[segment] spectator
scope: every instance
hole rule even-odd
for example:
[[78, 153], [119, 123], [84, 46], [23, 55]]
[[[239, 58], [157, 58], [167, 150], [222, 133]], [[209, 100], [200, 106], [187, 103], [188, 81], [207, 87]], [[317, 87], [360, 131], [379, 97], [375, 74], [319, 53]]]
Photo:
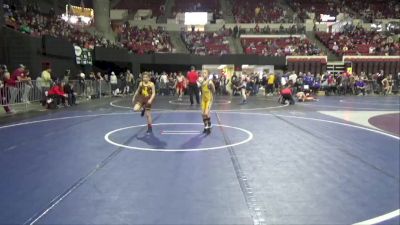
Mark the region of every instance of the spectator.
[[361, 95], [361, 93], [364, 97], [365, 95], [365, 84], [363, 80], [362, 79], [358, 79], [355, 84], [357, 93], [357, 95]]
[[74, 87], [72, 81], [69, 81], [64, 85], [63, 90], [64, 92], [67, 96], [67, 101], [68, 105], [73, 106], [73, 105], [77, 105], [76, 100], [76, 92], [74, 91]]
[[51, 69], [48, 65], [46, 69], [42, 71], [41, 76], [41, 80], [40, 85], [41, 83], [42, 102], [41, 100], [43, 106], [47, 105], [46, 104], [47, 97], [45, 96], [47, 95], [53, 81], [52, 82], [51, 73]]
[[8, 105], [9, 103], [9, 90], [7, 85], [5, 84], [6, 80], [9, 80], [10, 78], [10, 74], [7, 70], [6, 66], [2, 65], [0, 67], [0, 104], [4, 106], [3, 107], [6, 113], [9, 114], [13, 114], [16, 112]]
[[133, 91], [134, 81], [134, 77], [132, 73], [131, 74], [130, 70], [127, 70], [126, 75], [126, 85], [124, 89], [124, 93], [127, 94], [131, 93]]
[[114, 96], [118, 95], [118, 91], [119, 92], [117, 87], [118, 83], [117, 77], [114, 72], [111, 72], [110, 81], [112, 93], [113, 97]]
[[23, 102], [28, 104], [30, 103], [29, 98], [30, 91], [33, 87], [32, 80], [31, 82], [30, 72], [29, 70], [25, 70], [24, 76], [26, 76], [22, 79], [20, 78], [19, 82], [23, 82], [23, 86], [21, 84], [20, 87], [23, 87], [23, 92], [22, 100]]
[[48, 109], [57, 108], [61, 102], [64, 106], [70, 106], [66, 103], [66, 99], [68, 96], [68, 94], [64, 93], [64, 83], [62, 82], [60, 82], [55, 85], [52, 86], [48, 92], [47, 101], [46, 99]]

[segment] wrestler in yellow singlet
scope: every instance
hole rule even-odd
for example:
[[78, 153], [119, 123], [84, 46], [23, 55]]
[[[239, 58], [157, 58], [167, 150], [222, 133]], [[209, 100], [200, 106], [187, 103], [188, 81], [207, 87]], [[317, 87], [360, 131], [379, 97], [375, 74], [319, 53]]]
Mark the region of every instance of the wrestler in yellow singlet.
[[201, 106], [202, 114], [204, 125], [204, 129], [203, 133], [205, 133], [209, 134], [211, 131], [211, 127], [210, 112], [213, 101], [213, 95], [215, 92], [215, 87], [212, 80], [210, 79], [209, 78], [209, 72], [208, 70], [204, 70], [202, 74], [202, 78], [203, 80], [201, 83], [201, 89], [202, 95]]
[[142, 74], [142, 82], [140, 82], [139, 86], [134, 95], [132, 100], [134, 107], [134, 111], [136, 112], [141, 110], [141, 116], [144, 116], [146, 114], [147, 121], [148, 125], [148, 128], [147, 133], [152, 133], [152, 121], [151, 110], [152, 104], [155, 98], [155, 85], [150, 80], [150, 74], [146, 72]]

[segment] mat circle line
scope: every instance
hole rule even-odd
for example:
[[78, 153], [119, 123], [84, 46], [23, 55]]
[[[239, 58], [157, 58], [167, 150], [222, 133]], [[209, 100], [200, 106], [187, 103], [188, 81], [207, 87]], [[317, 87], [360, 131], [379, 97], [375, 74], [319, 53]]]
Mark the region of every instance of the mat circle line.
[[[124, 145], [116, 142], [112, 140], [111, 140], [110, 136], [115, 133], [123, 130], [140, 127], [144, 127], [148, 125], [146, 124], [142, 124], [144, 125], [138, 125], [125, 127], [113, 130], [107, 133], [104, 137], [105, 141], [107, 141], [109, 144], [128, 149], [133, 150], [145, 151], [166, 152], [182, 152], [205, 151], [214, 150], [237, 146], [248, 142], [252, 140], [254, 136], [251, 132], [247, 130], [242, 128], [225, 125], [218, 124], [212, 125], [215, 127], [221, 127], [233, 129], [241, 131], [247, 134], [248, 136], [245, 140], [231, 144], [227, 145], [211, 147], [202, 148], [182, 149], [171, 149], [149, 148], [139, 147]], [[176, 125], [199, 125], [203, 126], [203, 124], [201, 123], [159, 123], [151, 125], [153, 126]]]

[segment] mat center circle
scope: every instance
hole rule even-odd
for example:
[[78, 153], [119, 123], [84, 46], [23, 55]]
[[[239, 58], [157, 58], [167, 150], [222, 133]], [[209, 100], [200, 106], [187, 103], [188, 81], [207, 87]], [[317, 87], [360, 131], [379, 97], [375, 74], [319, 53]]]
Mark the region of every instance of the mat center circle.
[[153, 125], [153, 134], [146, 134], [147, 125], [145, 124], [125, 127], [113, 130], [107, 133], [103, 138], [110, 144], [132, 150], [151, 151], [176, 152], [183, 151], [204, 151], [221, 149], [241, 145], [248, 142], [253, 139], [253, 134], [249, 131], [245, 129], [237, 127], [219, 124], [214, 124], [210, 135], [203, 134], [202, 132], [204, 125], [201, 123], [158, 123]]

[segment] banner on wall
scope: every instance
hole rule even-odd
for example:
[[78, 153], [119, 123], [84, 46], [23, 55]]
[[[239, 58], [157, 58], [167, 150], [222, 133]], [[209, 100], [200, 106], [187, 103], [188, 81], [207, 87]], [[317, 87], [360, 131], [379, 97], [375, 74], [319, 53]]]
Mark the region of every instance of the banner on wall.
[[93, 62], [92, 51], [88, 49], [79, 47], [80, 46], [74, 46], [75, 51], [76, 63], [79, 65], [92, 65]]

